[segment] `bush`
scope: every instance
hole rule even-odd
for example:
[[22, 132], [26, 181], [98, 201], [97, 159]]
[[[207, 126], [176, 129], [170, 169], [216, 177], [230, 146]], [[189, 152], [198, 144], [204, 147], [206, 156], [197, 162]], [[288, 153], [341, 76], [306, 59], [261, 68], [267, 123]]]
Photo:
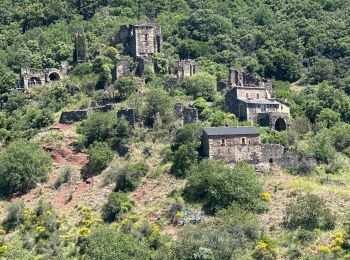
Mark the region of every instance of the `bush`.
[[88, 259], [132, 259], [136, 260], [141, 259], [149, 259], [150, 255], [150, 250], [144, 242], [139, 241], [132, 236], [127, 234], [122, 233], [111, 227], [103, 226], [93, 230], [91, 235], [87, 239], [86, 244], [83, 249], [83, 251], [86, 255]]
[[185, 90], [186, 94], [191, 95], [196, 99], [200, 97], [202, 97], [207, 100], [212, 100], [213, 96], [215, 96], [216, 92], [216, 80], [215, 76], [213, 76], [205, 72], [200, 72], [193, 75], [195, 76], [185, 78], [180, 86]]
[[133, 163], [129, 164], [128, 164], [121, 169], [118, 173], [116, 177], [116, 185], [115, 190], [117, 191], [121, 191], [126, 192], [135, 190], [139, 185], [141, 181], [141, 178], [145, 176], [149, 170], [149, 166], [147, 164], [143, 163], [139, 163], [131, 164]]
[[259, 228], [254, 214], [243, 210], [236, 206], [233, 206], [227, 210], [221, 211], [215, 221], [212, 220], [203, 222], [196, 225], [185, 225], [178, 234], [178, 239], [174, 242], [173, 247], [175, 259], [242, 259], [242, 257], [255, 243], [258, 238]]
[[24, 140], [20, 140], [11, 143], [5, 148], [4, 152], [0, 154], [0, 192], [4, 195], [9, 195], [15, 192], [25, 192], [35, 187], [37, 183], [46, 181], [48, 177], [48, 173], [51, 166], [51, 158], [49, 154], [41, 149], [38, 145]]
[[57, 178], [53, 186], [56, 189], [58, 189], [61, 185], [65, 183], [69, 183], [70, 182], [72, 177], [73, 169], [69, 164], [62, 169], [60, 174]]
[[195, 146], [192, 144], [184, 144], [179, 147], [179, 149], [175, 152], [173, 160], [173, 164], [170, 170], [172, 174], [176, 176], [177, 177], [185, 177], [186, 175], [186, 171], [193, 165], [197, 163], [198, 159], [198, 153]]
[[171, 147], [173, 151], [176, 151], [181, 145], [188, 144], [194, 144], [197, 148], [199, 145], [202, 134], [202, 128], [200, 124], [196, 123], [192, 124], [188, 124], [181, 128], [176, 131], [176, 134]]
[[162, 123], [168, 124], [173, 118], [173, 107], [171, 98], [170, 98], [164, 90], [156, 89], [151, 89], [149, 93], [147, 93], [146, 98], [146, 104], [144, 113], [145, 119], [145, 123], [149, 126], [153, 126], [155, 121], [155, 117], [158, 115], [160, 116]]
[[95, 113], [91, 114], [87, 120], [83, 121], [81, 125], [78, 127], [77, 132], [84, 136], [84, 143], [86, 147], [97, 141], [100, 142], [106, 142], [112, 145], [116, 145], [129, 136], [130, 132], [129, 126], [125, 120], [116, 120], [114, 112], [110, 112], [106, 113]]
[[106, 204], [103, 206], [102, 211], [102, 218], [107, 222], [112, 222], [116, 220], [120, 220], [123, 218], [124, 214], [130, 211], [134, 204], [134, 202], [129, 199], [125, 193], [114, 192], [112, 193], [111, 193]]
[[327, 230], [335, 228], [335, 223], [336, 217], [326, 205], [324, 200], [316, 195], [312, 194], [307, 194], [297, 198], [297, 200], [288, 204], [286, 208], [285, 220], [284, 221], [286, 227], [290, 229], [295, 229], [299, 227], [305, 229], [312, 230], [316, 228], [319, 228]]
[[114, 84], [114, 88], [118, 91], [119, 95], [123, 100], [127, 98], [133, 93], [137, 91], [138, 85], [138, 84], [135, 78], [133, 77], [121, 77], [121, 78], [117, 80]]
[[23, 204], [13, 203], [15, 204], [10, 204], [9, 208], [8, 208], [6, 217], [5, 218], [2, 223], [5, 229], [9, 231], [10, 230], [16, 228], [19, 224], [23, 222], [23, 214], [24, 206]]
[[85, 179], [99, 174], [105, 169], [106, 169], [113, 158], [114, 152], [104, 143], [103, 143], [96, 142], [92, 144], [88, 150], [88, 156], [89, 162], [84, 168], [82, 172], [82, 177]]
[[217, 210], [229, 207], [232, 203], [236, 203], [244, 209], [259, 212], [266, 210], [268, 204], [261, 199], [262, 185], [258, 176], [251, 166], [244, 163], [239, 163], [232, 168], [227, 167], [224, 163], [212, 160], [205, 160], [196, 165], [191, 167], [188, 172], [188, 181], [185, 187], [184, 194], [187, 199], [192, 201], [203, 202], [204, 209], [209, 213], [215, 213]]

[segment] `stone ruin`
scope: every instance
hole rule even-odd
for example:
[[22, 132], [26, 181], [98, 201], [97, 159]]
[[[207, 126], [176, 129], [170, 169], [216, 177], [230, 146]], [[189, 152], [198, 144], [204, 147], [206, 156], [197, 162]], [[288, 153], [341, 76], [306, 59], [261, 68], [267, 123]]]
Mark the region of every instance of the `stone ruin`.
[[107, 112], [113, 110], [114, 110], [115, 107], [114, 104], [108, 104], [101, 106], [93, 107], [90, 109], [94, 112]]
[[176, 103], [174, 106], [174, 115], [180, 125], [190, 124], [193, 123], [198, 122], [198, 112], [196, 108], [186, 107], [181, 103]]
[[59, 123], [64, 124], [72, 124], [72, 123], [81, 121], [87, 119], [88, 115], [88, 110], [78, 110], [74, 111], [66, 111], [62, 112], [60, 118]]
[[58, 81], [68, 74], [68, 63], [66, 62], [62, 62], [61, 64], [61, 68], [60, 70], [55, 68], [49, 68], [41, 70], [39, 70], [28, 68], [21, 68], [19, 84], [20, 88], [22, 88], [26, 89], [33, 86], [42, 86], [53, 81]]
[[122, 109], [117, 112], [117, 117], [118, 119], [122, 119], [126, 120], [129, 124], [130, 127], [135, 128], [136, 126], [136, 119], [135, 110], [133, 109]]
[[118, 61], [117, 62], [114, 69], [112, 71], [112, 80], [113, 82], [121, 77], [129, 76], [132, 75], [132, 71], [134, 70], [134, 63], [126, 57], [124, 56]]
[[139, 57], [145, 57], [152, 56], [157, 53], [160, 53], [163, 47], [163, 39], [161, 27], [153, 23], [139, 23], [141, 24], [129, 25], [122, 25], [116, 36], [116, 44], [123, 44], [124, 48], [124, 54], [127, 54], [131, 56], [135, 59]]
[[186, 59], [188, 60], [183, 60], [177, 61], [176, 68], [176, 72], [177, 78], [181, 78], [193, 76], [197, 71], [197, 66], [196, 61], [191, 59]]
[[259, 77], [256, 77], [251, 75], [247, 73], [242, 72], [233, 68], [230, 68], [229, 71], [228, 87], [230, 88], [235, 87], [254, 87], [265, 88], [269, 93], [271, 97], [272, 91], [272, 82], [269, 80], [265, 80]]

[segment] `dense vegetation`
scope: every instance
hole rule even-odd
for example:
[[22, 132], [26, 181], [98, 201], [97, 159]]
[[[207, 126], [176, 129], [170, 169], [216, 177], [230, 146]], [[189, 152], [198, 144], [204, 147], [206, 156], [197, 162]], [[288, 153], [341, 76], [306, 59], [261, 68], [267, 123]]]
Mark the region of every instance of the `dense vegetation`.
[[[4, 203], [11, 202], [0, 226], [0, 258], [10, 259], [291, 259], [350, 258], [350, 233], [348, 214], [348, 200], [350, 153], [350, 28], [349, 3], [345, 0], [292, 1], [274, 0], [211, 0], [138, 1], [124, 0], [35, 0], [2, 0], [0, 5], [0, 192]], [[258, 126], [263, 144], [280, 144], [296, 151], [300, 158], [288, 169], [273, 169], [265, 176], [259, 175], [249, 164], [239, 163], [231, 167], [220, 162], [201, 158], [200, 144], [202, 127], [250, 125], [250, 122], [239, 122], [235, 115], [224, 112], [224, 97], [216, 88], [216, 81], [227, 81], [227, 66], [233, 66], [249, 73], [272, 79], [274, 96], [289, 102], [291, 110], [290, 128], [282, 132]], [[121, 25], [151, 20], [163, 27], [164, 51], [154, 56], [155, 70], [146, 67], [144, 75], [145, 86], [140, 88], [139, 79], [133, 75], [113, 81], [112, 72], [121, 55], [122, 46], [115, 43], [115, 36]], [[16, 90], [20, 68], [59, 68], [62, 61], [69, 61], [69, 75], [62, 80], [24, 92]], [[87, 120], [75, 124], [76, 132], [58, 133], [46, 129], [58, 120], [61, 111], [85, 109], [112, 102], [117, 109], [107, 112], [89, 113]], [[180, 81], [176, 89], [162, 90], [177, 59], [196, 59], [200, 72]], [[66, 204], [73, 200], [75, 207], [70, 219], [49, 203], [39, 200], [47, 187], [57, 194], [67, 192]], [[92, 198], [93, 208], [77, 205], [71, 190], [66, 190], [77, 183], [83, 187], [97, 185], [98, 190], [109, 192]], [[200, 122], [183, 126], [178, 125], [173, 109], [176, 103], [187, 105], [190, 100], [198, 111]], [[89, 162], [78, 170], [72, 166], [53, 162], [47, 150], [64, 151], [67, 147], [74, 152], [64, 159], [83, 154]], [[137, 128], [131, 127], [125, 119], [116, 119], [116, 110], [123, 107], [134, 108]], [[15, 203], [10, 200], [31, 191], [35, 191], [27, 201]], [[144, 206], [140, 206], [142, 197], [154, 191], [157, 205], [152, 205], [152, 199], [146, 199]], [[79, 89], [73, 94], [71, 88]]]

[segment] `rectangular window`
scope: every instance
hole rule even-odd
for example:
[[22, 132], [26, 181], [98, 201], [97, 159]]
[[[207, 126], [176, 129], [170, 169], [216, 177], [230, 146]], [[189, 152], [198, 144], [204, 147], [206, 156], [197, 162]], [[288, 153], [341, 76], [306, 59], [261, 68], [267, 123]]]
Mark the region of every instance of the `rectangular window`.
[[246, 138], [242, 138], [241, 140], [241, 144], [246, 144]]
[[259, 93], [257, 93], [256, 96], [257, 99], [261, 98], [260, 97]]
[[246, 93], [246, 98], [249, 98], [249, 93]]
[[221, 139], [221, 146], [225, 146], [225, 139]]

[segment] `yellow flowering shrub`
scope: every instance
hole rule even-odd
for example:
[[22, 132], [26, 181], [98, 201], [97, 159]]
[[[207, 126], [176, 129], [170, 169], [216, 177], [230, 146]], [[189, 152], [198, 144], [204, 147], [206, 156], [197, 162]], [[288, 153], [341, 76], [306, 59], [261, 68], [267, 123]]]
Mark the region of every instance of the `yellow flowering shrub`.
[[41, 226], [37, 226], [36, 231], [39, 233], [44, 233], [46, 231], [45, 227]]
[[4, 245], [0, 246], [0, 256], [6, 252], [9, 248], [7, 245]]
[[154, 233], [159, 233], [161, 229], [160, 228], [157, 224], [156, 224], [152, 226], [151, 232]]
[[177, 213], [176, 211], [175, 217], [178, 219], [182, 217], [183, 215], [183, 213], [179, 211]]
[[325, 246], [320, 246], [319, 248], [319, 252], [324, 253], [326, 254], [331, 253], [331, 249], [329, 247]]
[[86, 236], [90, 235], [91, 231], [90, 229], [86, 227], [83, 227], [79, 229], [78, 234], [79, 237], [88, 237]]
[[270, 193], [266, 192], [262, 192], [260, 195], [260, 196], [264, 201], [269, 202], [271, 200], [271, 196]]

